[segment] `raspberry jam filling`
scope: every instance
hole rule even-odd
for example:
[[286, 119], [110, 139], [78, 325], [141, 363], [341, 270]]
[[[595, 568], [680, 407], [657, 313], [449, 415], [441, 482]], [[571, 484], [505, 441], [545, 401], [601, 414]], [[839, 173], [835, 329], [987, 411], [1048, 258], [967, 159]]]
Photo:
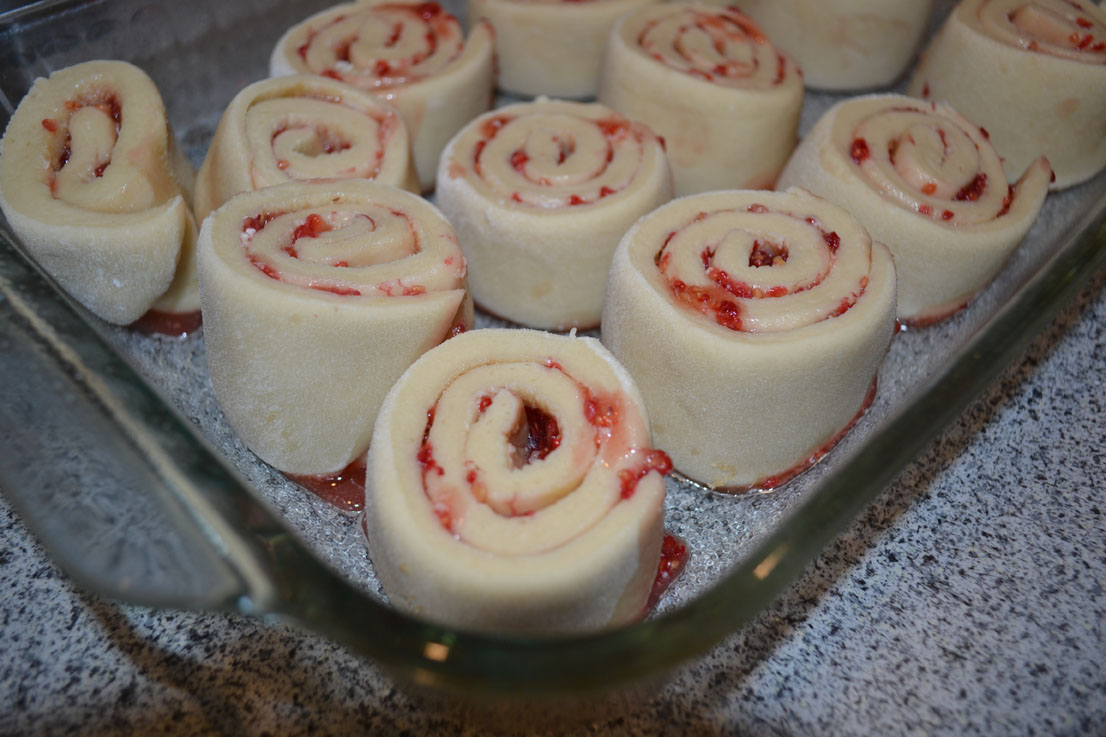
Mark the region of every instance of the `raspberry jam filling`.
[[[274, 128], [270, 136], [270, 147], [278, 168], [286, 170], [293, 166], [293, 162], [281, 155], [280, 150], [290, 158], [293, 154], [312, 158], [341, 153], [354, 147], [354, 142], [341, 132], [317, 122], [291, 119], [283, 121]], [[379, 175], [389, 143], [399, 124], [396, 114], [374, 110], [358, 111], [375, 122], [376, 142], [368, 151], [369, 156], [367, 160], [356, 162], [354, 166], [341, 172], [336, 172], [333, 176], [376, 179]], [[312, 100], [339, 105], [344, 104], [340, 98], [320, 95], [304, 95], [302, 99]], [[290, 146], [281, 140], [289, 131], [310, 133], [305, 142], [294, 138]]]
[[[530, 142], [530, 135], [520, 142], [520, 146], [505, 154], [503, 164], [527, 184], [534, 187], [535, 193], [519, 190], [511, 192], [507, 201], [533, 207], [573, 207], [593, 204], [620, 192], [626, 184], [613, 182], [601, 184], [589, 191], [582, 190], [564, 195], [555, 195], [552, 190], [557, 169], [578, 153], [578, 146], [573, 131], [542, 131], [539, 135], [551, 137], [556, 153], [555, 159], [535, 159], [526, 147]], [[637, 144], [639, 153], [645, 149], [648, 133], [621, 116], [612, 115], [605, 118], [585, 121], [596, 126], [606, 143], [605, 151], [600, 152], [600, 165], [588, 174], [589, 181], [596, 183], [606, 175], [616, 155], [616, 148], [629, 139]], [[484, 120], [479, 127], [479, 138], [473, 143], [471, 169], [477, 176], [487, 181], [485, 167], [489, 165], [485, 160], [488, 144], [499, 135], [502, 130], [520, 117], [508, 115], [494, 115]], [[454, 160], [450, 167], [450, 177], [464, 176], [464, 167]]]
[[[636, 43], [645, 54], [664, 65], [699, 79], [710, 82], [733, 83], [757, 77], [763, 67], [773, 74], [772, 84], [781, 84], [787, 75], [786, 59], [772, 48], [766, 36], [756, 23], [735, 8], [720, 8], [712, 12], [688, 10], [681, 14], [687, 18], [658, 18], [647, 22], [637, 36]], [[665, 27], [680, 20], [674, 40], [668, 38]], [[695, 37], [706, 39], [708, 43], [701, 45], [695, 42]]]
[[1089, 14], [1077, 0], [1064, 0], [1063, 4], [1028, 3], [1007, 14], [1007, 19], [1018, 35], [1018, 42], [1029, 50], [1076, 58], [1088, 61], [1106, 62], [1103, 54], [1106, 50], [1106, 27], [1090, 18]]
[[[982, 127], [968, 127], [940, 113], [935, 102], [921, 107], [893, 107], [879, 113], [908, 114], [917, 120], [901, 124], [901, 131], [886, 141], [887, 158], [876, 161], [868, 137], [856, 135], [849, 145], [848, 156], [880, 191], [897, 204], [936, 221], [959, 225], [963, 219], [975, 222], [1005, 215], [1009, 210], [1014, 191], [1011, 186], [1000, 203], [990, 194], [992, 185], [986, 172], [978, 171], [965, 181], [963, 177], [964, 155], [976, 157], [976, 169], [985, 165], [990, 134]], [[954, 203], [981, 203], [971, 210], [957, 209]], [[895, 170], [889, 174], [883, 171], [888, 164]], [[911, 185], [903, 193], [900, 181]], [[869, 123], [863, 123], [857, 132], [868, 128]]]
[[[384, 90], [418, 82], [456, 59], [464, 48], [460, 22], [436, 2], [424, 2], [415, 4], [399, 3], [378, 4], [362, 10], [355, 16], [339, 15], [322, 25], [307, 30], [305, 40], [296, 50], [300, 63], [314, 73], [366, 88]], [[358, 57], [353, 47], [358, 40], [358, 28], [351, 22], [362, 18], [364, 24], [388, 24], [390, 32], [378, 41], [379, 45]], [[331, 44], [324, 56], [334, 60], [333, 66], [315, 69], [310, 59], [316, 44], [324, 43], [321, 38], [329, 39]], [[396, 55], [402, 53], [409, 49], [408, 56]], [[403, 20], [393, 21], [397, 16]]]
[[[305, 278], [295, 274], [282, 272], [275, 262], [276, 258], [254, 249], [253, 240], [274, 220], [289, 213], [266, 211], [242, 218], [241, 239], [245, 255], [250, 264], [267, 276], [277, 281], [344, 296], [360, 296], [364, 294], [361, 288], [345, 284]], [[296, 245], [303, 239], [317, 239], [326, 233], [350, 226], [358, 222], [367, 223], [370, 229], [375, 230], [379, 224], [367, 213], [350, 214], [332, 211], [328, 218], [318, 213], [309, 213], [292, 231], [286, 243], [279, 247], [279, 255], [290, 260], [302, 260], [302, 255]], [[425, 294], [427, 290], [422, 284], [406, 284], [401, 277], [371, 285], [371, 289], [386, 296], [412, 296]], [[404, 245], [408, 256], [421, 251], [418, 232], [409, 216], [400, 210], [391, 209], [389, 214], [405, 222], [410, 241]], [[351, 258], [319, 257], [316, 253], [316, 258], [308, 259], [308, 263], [323, 264], [335, 269], [351, 269]]]
[[[75, 114], [89, 109], [96, 110], [111, 122], [111, 131], [99, 134], [112, 136], [112, 147], [118, 138], [122, 122], [122, 107], [118, 97], [111, 91], [93, 91], [78, 98], [66, 101], [64, 105], [65, 113], [61, 118], [44, 118], [41, 123], [45, 131], [52, 135], [56, 141], [58, 136], [64, 132], [64, 138], [56, 144], [58, 153], [52, 159], [48, 183], [52, 194], [57, 195], [57, 176], [70, 162], [73, 156], [74, 147], [83, 145], [73, 140], [70, 123]], [[109, 155], [90, 163], [84, 181], [101, 178], [113, 159]], [[96, 142], [88, 142], [87, 146], [94, 147]]]
[[[680, 303], [702, 314], [717, 324], [737, 332], [742, 332], [748, 329], [742, 318], [741, 300], [774, 299], [803, 292], [820, 285], [829, 271], [817, 274], [805, 281], [788, 285], [780, 284], [765, 287], [753, 285], [734, 277], [724, 269], [716, 266], [717, 244], [708, 244], [699, 251], [699, 258], [707, 283], [689, 283], [691, 275], [685, 275], [678, 272], [673, 259], [673, 243], [686, 228], [711, 216], [723, 214], [727, 211], [712, 213], [700, 212], [685, 225], [668, 233], [653, 260], [667, 284], [671, 293]], [[753, 239], [747, 263], [750, 268], [769, 269], [786, 265], [791, 252], [787, 244], [764, 237]], [[778, 213], [803, 220], [818, 232], [830, 255], [829, 262], [831, 270], [840, 244], [840, 238], [836, 231], [827, 230], [813, 217], [801, 217], [791, 212]], [[858, 291], [843, 299], [827, 317], [839, 316], [852, 307], [868, 283], [863, 279]], [[746, 212], [755, 215], [774, 212], [762, 204], [755, 203], [746, 208]]]
[[[612, 469], [619, 500], [631, 499], [641, 481], [654, 471], [663, 477], [672, 471], [672, 462], [665, 452], [646, 447], [631, 447], [622, 424], [624, 399], [617, 393], [609, 394], [592, 391], [573, 380], [579, 388], [585, 419], [594, 430], [594, 447], [598, 457], [584, 462]], [[463, 460], [463, 490], [458, 490], [438, 460], [430, 437], [437, 409], [436, 405], [429, 409], [421, 443], [416, 454], [424, 491], [437, 517], [447, 531], [456, 536], [462, 507], [457, 495], [465, 493], [479, 504], [486, 504], [502, 516], [510, 518], [534, 515], [542, 510], [515, 498], [492, 508], [482, 469], [472, 460]], [[524, 401], [519, 420], [506, 439], [510, 463], [517, 469], [542, 461], [563, 445], [564, 437], [560, 423], [552, 413], [530, 401]], [[491, 408], [500, 389], [488, 391], [476, 400], [476, 411], [480, 416]], [[563, 368], [552, 358], [543, 364], [548, 370], [562, 372]]]

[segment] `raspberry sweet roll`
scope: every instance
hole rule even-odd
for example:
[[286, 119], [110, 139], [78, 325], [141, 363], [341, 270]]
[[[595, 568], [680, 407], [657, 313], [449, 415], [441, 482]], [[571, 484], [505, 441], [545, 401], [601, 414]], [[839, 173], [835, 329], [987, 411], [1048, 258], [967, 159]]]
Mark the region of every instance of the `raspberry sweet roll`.
[[912, 60], [927, 26], [933, 0], [781, 0], [733, 0], [732, 4], [753, 18], [774, 42], [795, 59], [802, 69], [806, 86], [815, 89], [838, 91], [866, 89], [890, 85], [903, 74]]
[[1086, 0], [965, 0], [959, 3], [924, 53], [909, 86], [910, 95], [948, 103], [971, 120], [985, 127], [1004, 160], [1006, 178], [1011, 181], [1039, 156], [1046, 155], [1055, 173], [1054, 190], [1082, 183], [1106, 167], [1106, 10]]
[[527, 330], [484, 329], [460, 335], [424, 355], [397, 382], [381, 407], [369, 456], [365, 507], [370, 558], [385, 590], [394, 606], [451, 626], [522, 632], [580, 631], [628, 622], [642, 616], [659, 564], [663, 532], [664, 475], [672, 468], [667, 455], [652, 448], [646, 412], [629, 375], [596, 340]]
[[464, 261], [451, 226], [431, 204], [414, 194], [370, 181], [348, 180], [331, 183], [289, 183], [237, 195], [205, 219], [198, 242], [199, 272], [208, 363], [215, 395], [232, 428], [261, 459], [288, 474], [321, 475], [339, 472], [367, 450], [376, 413], [389, 387], [416, 358], [454, 333], [472, 326], [471, 300], [466, 299]]
[[785, 192], [734, 191], [710, 193], [677, 199], [641, 219], [623, 238], [614, 256], [602, 324], [602, 339], [639, 385], [652, 419], [655, 441], [670, 454], [677, 471], [710, 488], [733, 490], [776, 487], [820, 458], [844, 434], [874, 396], [876, 374], [895, 329], [895, 269], [888, 249], [872, 240], [861, 224], [841, 208], [798, 189]]
[[287, 182], [363, 178], [419, 192], [407, 131], [397, 111], [377, 97], [340, 82], [316, 75], [294, 75], [263, 80], [247, 86], [234, 97], [221, 119], [198, 175], [194, 209], [199, 221], [235, 194]]
[[801, 186], [840, 205], [857, 217], [876, 239], [888, 245], [894, 255], [898, 276], [898, 316], [904, 323], [925, 324], [945, 318], [967, 305], [974, 295], [987, 286], [1032, 225], [1045, 198], [1051, 174], [1048, 161], [1042, 157], [1032, 162], [1016, 185], [1008, 186], [999, 155], [983, 130], [947, 106], [896, 95], [874, 95], [842, 101], [828, 111], [802, 141], [780, 178], [780, 187]]
[[491, 106], [495, 81], [493, 29], [486, 23], [475, 23], [466, 42], [460, 22], [435, 2], [365, 0], [332, 7], [291, 28], [277, 43], [270, 60], [270, 76], [298, 73], [318, 74], [342, 81], [384, 98], [400, 111], [413, 142], [413, 153], [421, 187], [426, 190], [432, 189], [438, 160], [444, 146], [461, 127]]
[[777, 50], [753, 21], [735, 9], [702, 4], [668, 3], [647, 7], [619, 20], [611, 33], [601, 75], [598, 100], [630, 118], [645, 123], [665, 140], [678, 195], [725, 188], [771, 188], [795, 145], [804, 92], [801, 74], [794, 62]]
[[640, 216], [671, 199], [671, 177], [661, 141], [646, 126], [630, 121], [600, 104], [541, 100], [500, 108], [473, 121], [450, 142], [442, 157], [438, 181], [437, 202], [456, 229], [470, 269], [470, 287], [477, 303], [492, 313], [530, 327], [549, 329], [590, 328], [598, 325], [611, 256], [621, 236]]
[[525, 96], [547, 95], [557, 97], [580, 98], [595, 97], [603, 53], [611, 29], [619, 17], [659, 0], [468, 0], [468, 21], [487, 19], [495, 28], [495, 44], [499, 62], [498, 88], [508, 93]]
[[[69, 294], [103, 320], [128, 325], [143, 316], [169, 290], [179, 263], [190, 261], [195, 232], [183, 186], [189, 186], [193, 175], [167, 124], [163, 102], [153, 81], [139, 68], [119, 61], [91, 61], [57, 71], [47, 79], [38, 79], [16, 109], [0, 143], [0, 208], [31, 255]], [[187, 290], [182, 286], [174, 290], [174, 297]], [[198, 303], [182, 309], [198, 309]]]

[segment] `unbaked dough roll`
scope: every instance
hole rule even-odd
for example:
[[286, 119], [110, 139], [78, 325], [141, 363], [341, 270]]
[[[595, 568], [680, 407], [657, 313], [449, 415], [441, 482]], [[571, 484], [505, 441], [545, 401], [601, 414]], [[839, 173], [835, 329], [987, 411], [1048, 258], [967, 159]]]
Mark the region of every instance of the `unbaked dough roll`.
[[470, 284], [475, 300], [488, 311], [531, 327], [551, 329], [588, 328], [598, 326], [611, 256], [621, 236], [640, 217], [671, 198], [671, 176], [661, 142], [646, 126], [628, 120], [603, 105], [542, 100], [505, 107], [474, 120], [451, 141], [441, 160], [436, 201], [454, 225], [471, 269]]
[[670, 454], [677, 471], [711, 488], [735, 489], [776, 487], [824, 455], [870, 402], [877, 372], [895, 328], [895, 271], [889, 250], [872, 240], [862, 225], [838, 206], [799, 190], [782, 193], [749, 191], [707, 193], [675, 200], [641, 219], [624, 237], [614, 256], [602, 324], [602, 339], [639, 385], [650, 412], [656, 443]]
[[574, 98], [592, 97], [596, 94], [603, 51], [612, 27], [619, 17], [646, 5], [657, 4], [658, 0], [468, 0], [468, 22], [486, 18], [495, 28], [495, 42], [499, 63], [498, 87], [508, 93], [527, 96], [545, 95]]
[[153, 81], [139, 68], [119, 61], [91, 61], [57, 71], [47, 79], [38, 79], [16, 109], [0, 142], [0, 207], [29, 252], [70, 295], [105, 321], [127, 325], [141, 317], [170, 286], [188, 234], [191, 216], [180, 183], [193, 175], [169, 131], [163, 102]]
[[599, 85], [599, 100], [633, 120], [644, 122], [665, 140], [678, 195], [725, 188], [771, 188], [795, 145], [803, 97], [803, 83], [797, 65], [777, 49], [749, 18], [735, 9], [698, 4], [673, 3], [647, 7], [617, 21], [609, 40]]
[[546, 633], [584, 630], [625, 623], [642, 615], [657, 571], [663, 533], [664, 474], [672, 468], [667, 455], [652, 448], [647, 418], [639, 395], [627, 373], [596, 340], [531, 331], [485, 329], [464, 334], [427, 353], [408, 370], [390, 392], [380, 412], [368, 458], [368, 480], [365, 506], [370, 556], [385, 591], [395, 606], [447, 625], [468, 628]]
[[366, 451], [378, 408], [390, 386], [418, 356], [456, 332], [472, 326], [471, 301], [465, 299], [465, 263], [451, 226], [432, 205], [419, 197], [390, 186], [360, 180], [327, 183], [289, 183], [237, 195], [205, 219], [197, 246], [208, 364], [215, 395], [232, 428], [259, 457], [284, 472], [301, 475], [321, 475], [339, 471]]
[[1004, 161], [1006, 176], [1011, 181], [1040, 155], [1047, 157], [1055, 173], [1054, 191], [1083, 182], [1106, 167], [1106, 11], [1086, 0], [965, 0], [959, 3], [921, 58], [908, 89], [912, 96], [948, 102], [963, 115], [986, 128]]
[[339, 5], [317, 14], [290, 29], [277, 44], [271, 56], [270, 73], [274, 76], [296, 73], [312, 73], [331, 77], [381, 96], [398, 109], [412, 138], [415, 164], [423, 190], [432, 189], [439, 156], [446, 143], [464, 124], [491, 107], [495, 80], [493, 31], [487, 23], [475, 23], [466, 42], [459, 21], [435, 2], [365, 0], [354, 3]]
[[247, 86], [234, 97], [221, 118], [198, 176], [195, 203], [196, 216], [200, 221], [234, 194], [286, 182], [364, 178], [418, 192], [407, 131], [398, 113], [379, 98], [343, 83], [315, 75], [294, 75], [263, 80]]
[[827, 90], [855, 90], [889, 85], [901, 76], [911, 61], [927, 26], [933, 0], [766, 0], [727, 0], [755, 20], [774, 42], [795, 59], [803, 71], [804, 83], [811, 88]]
[[898, 274], [898, 316], [905, 322], [925, 324], [947, 317], [965, 306], [994, 277], [1035, 220], [1046, 195], [1051, 174], [1046, 158], [1033, 162], [1014, 186], [1007, 185], [1000, 157], [983, 130], [947, 106], [896, 95], [874, 95], [842, 101], [829, 110], [803, 140], [780, 177], [780, 187], [801, 186], [840, 205], [857, 217], [876, 239], [888, 245], [894, 256]]

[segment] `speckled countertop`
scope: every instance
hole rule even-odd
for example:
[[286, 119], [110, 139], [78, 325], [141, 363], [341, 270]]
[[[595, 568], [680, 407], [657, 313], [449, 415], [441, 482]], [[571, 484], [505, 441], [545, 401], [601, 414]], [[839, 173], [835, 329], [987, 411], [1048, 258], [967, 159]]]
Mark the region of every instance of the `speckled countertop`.
[[588, 709], [552, 707], [550, 718], [502, 717], [410, 696], [343, 649], [312, 635], [235, 616], [145, 610], [117, 605], [80, 592], [57, 570], [0, 496], [0, 735], [44, 734], [119, 735], [450, 734], [899, 734], [1102, 734], [1106, 721], [1106, 521], [1106, 274], [1102, 274], [992, 387], [880, 496], [773, 607], [652, 692], [609, 699]]

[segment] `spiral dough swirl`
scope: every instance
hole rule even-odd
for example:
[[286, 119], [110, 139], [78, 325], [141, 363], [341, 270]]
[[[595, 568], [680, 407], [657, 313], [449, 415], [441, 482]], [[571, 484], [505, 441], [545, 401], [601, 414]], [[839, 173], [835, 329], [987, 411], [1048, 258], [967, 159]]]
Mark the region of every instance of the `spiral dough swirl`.
[[236, 193], [292, 181], [313, 181], [333, 179], [368, 179], [417, 191], [406, 128], [397, 112], [374, 96], [339, 82], [311, 75], [295, 75], [256, 82], [239, 92], [225, 111], [198, 176], [195, 209], [200, 220]]
[[676, 470], [712, 488], [739, 489], [776, 487], [820, 458], [843, 434], [871, 399], [876, 373], [892, 335], [895, 311], [895, 271], [889, 252], [844, 210], [806, 192], [791, 190], [778, 193], [744, 191], [709, 193], [674, 200], [638, 221], [624, 236], [614, 256], [602, 323], [602, 340], [635, 378], [650, 409], [657, 443], [671, 455]]
[[974, 19], [979, 28], [990, 37], [1013, 47], [1042, 53], [1070, 60], [1094, 64], [1106, 64], [1106, 24], [1101, 15], [1090, 12], [1080, 3], [1068, 0], [986, 0], [977, 4], [974, 10]]
[[602, 107], [563, 103], [540, 103], [520, 106], [486, 117], [449, 151], [457, 165], [450, 170], [453, 175], [468, 175], [471, 182], [489, 199], [542, 208], [557, 208], [593, 204], [625, 190], [650, 173], [660, 142], [649, 129]]
[[230, 423], [252, 450], [275, 467], [293, 474], [324, 474], [339, 471], [366, 450], [376, 412], [390, 384], [421, 354], [454, 333], [472, 326], [471, 303], [465, 298], [465, 263], [450, 226], [430, 204], [409, 193], [376, 183], [350, 180], [337, 184], [286, 184], [237, 195], [207, 218], [200, 235], [199, 260], [208, 360], [216, 395]]
[[1044, 158], [1034, 163], [1016, 185], [1007, 185], [1002, 163], [987, 130], [970, 122], [948, 106], [895, 95], [875, 95], [850, 99], [831, 109], [804, 140], [781, 175], [780, 186], [801, 186], [852, 211], [876, 238], [892, 248], [899, 274], [899, 318], [920, 324], [942, 318], [959, 309], [992, 278], [1034, 220], [1047, 190], [1051, 172]]
[[540, 100], [508, 106], [474, 120], [446, 148], [439, 169], [438, 203], [457, 228], [462, 247], [473, 268], [472, 289], [476, 301], [491, 312], [531, 327], [561, 329], [598, 325], [610, 258], [619, 239], [635, 220], [672, 197], [671, 178], [661, 139], [643, 125], [629, 120], [603, 105]]
[[753, 21], [736, 9], [723, 7], [707, 10], [691, 7], [682, 13], [672, 13], [650, 19], [644, 23], [636, 38], [637, 44], [644, 53], [671, 68], [694, 77], [728, 87], [747, 88], [768, 88], [781, 83], [787, 74], [787, 62]]
[[303, 71], [333, 78], [364, 89], [382, 90], [410, 84], [437, 74], [459, 57], [465, 42], [460, 22], [434, 1], [419, 4], [399, 2], [348, 6], [328, 11], [326, 17], [319, 17], [305, 29], [303, 41], [294, 49]]
[[741, 209], [701, 210], [686, 222], [674, 224], [655, 254], [657, 268], [678, 301], [728, 329], [741, 332], [769, 332], [793, 329], [844, 314], [864, 295], [871, 265], [870, 242], [863, 238], [840, 238], [835, 225], [814, 214], [778, 209], [756, 201]]
[[1106, 167], [1106, 9], [1088, 0], [965, 0], [956, 6], [921, 58], [908, 89], [911, 96], [948, 103], [971, 121], [986, 128], [1003, 160], [1006, 178], [1012, 181], [1041, 154], [1047, 157], [1056, 177], [1050, 188], [1060, 189], [1084, 182]]
[[796, 143], [803, 93], [802, 77], [795, 63], [776, 49], [753, 21], [735, 9], [699, 3], [665, 3], [646, 7], [622, 17], [612, 31], [605, 54], [598, 92], [598, 101], [646, 125], [665, 139], [678, 196], [711, 190], [771, 188]]
[[439, 157], [446, 143], [463, 125], [490, 107], [495, 78], [493, 29], [486, 22], [474, 23], [466, 42], [460, 22], [436, 2], [362, 2], [339, 5], [317, 14], [288, 30], [278, 42], [269, 61], [271, 76], [306, 73], [326, 76], [380, 96], [398, 109], [412, 138], [413, 153], [421, 187], [426, 191], [432, 187]]
[[401, 378], [382, 408], [369, 458], [370, 489], [366, 501], [370, 549], [380, 577], [393, 603], [457, 625], [519, 629], [577, 629], [617, 622], [640, 614], [658, 561], [665, 474], [672, 468], [666, 454], [652, 449], [647, 422], [637, 392], [625, 373], [596, 341], [527, 331], [483, 330], [461, 336], [430, 352]]
[[29, 251], [66, 291], [104, 320], [127, 325], [140, 317], [167, 291], [184, 253], [190, 253], [195, 235], [182, 189], [190, 186], [193, 172], [172, 138], [159, 92], [150, 78], [138, 68], [124, 62], [102, 61], [79, 64], [56, 72], [48, 79], [39, 79], [19, 105], [4, 134], [0, 164], [0, 207]]

